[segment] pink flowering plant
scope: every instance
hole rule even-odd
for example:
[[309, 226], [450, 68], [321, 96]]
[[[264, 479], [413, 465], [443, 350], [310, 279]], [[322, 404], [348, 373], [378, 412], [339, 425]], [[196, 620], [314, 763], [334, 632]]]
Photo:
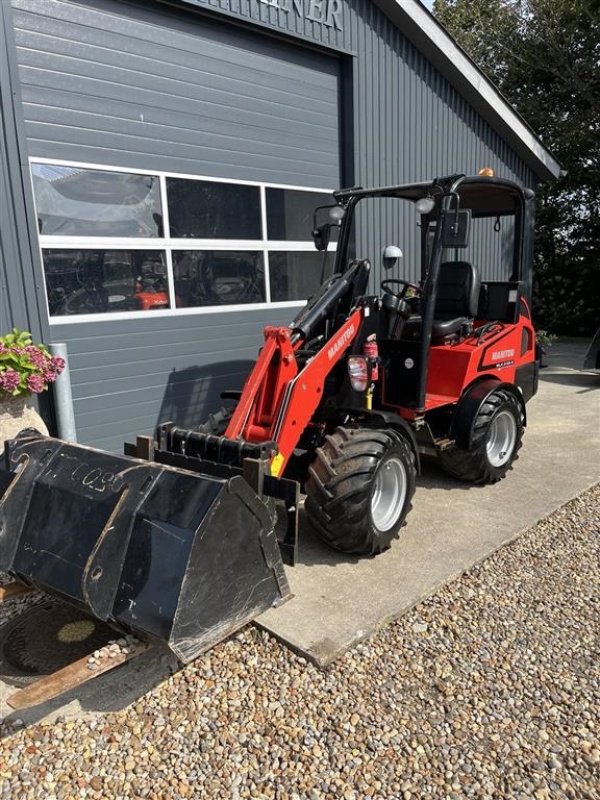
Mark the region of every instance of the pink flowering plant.
[[32, 393], [38, 394], [47, 389], [49, 384], [55, 381], [57, 377], [64, 369], [65, 363], [62, 358], [52, 356], [43, 344], [33, 344], [31, 333], [14, 328], [12, 332], [0, 337], [0, 399], [19, 396], [28, 396]]

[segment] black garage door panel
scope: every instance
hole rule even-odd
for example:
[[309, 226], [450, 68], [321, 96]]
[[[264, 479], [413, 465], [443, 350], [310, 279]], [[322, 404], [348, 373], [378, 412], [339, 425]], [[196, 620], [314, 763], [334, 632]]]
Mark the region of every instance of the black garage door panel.
[[167, 11], [159, 7], [99, 0], [81, 5], [65, 0], [13, 0], [13, 4], [26, 128], [32, 155], [149, 168], [149, 157], [157, 169], [334, 188], [339, 185], [339, 60], [191, 14]]

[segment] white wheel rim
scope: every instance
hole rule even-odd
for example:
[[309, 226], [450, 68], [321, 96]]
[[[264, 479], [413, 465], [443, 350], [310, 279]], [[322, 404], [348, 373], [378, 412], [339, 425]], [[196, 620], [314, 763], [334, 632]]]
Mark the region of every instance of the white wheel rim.
[[371, 515], [374, 526], [381, 532], [389, 531], [397, 522], [402, 512], [407, 492], [407, 476], [405, 467], [402, 461], [396, 457], [390, 457], [377, 471], [370, 504]]
[[513, 414], [506, 410], [501, 410], [493, 419], [489, 428], [486, 447], [488, 459], [492, 466], [497, 467], [502, 467], [510, 460], [515, 446], [517, 435], [517, 425]]

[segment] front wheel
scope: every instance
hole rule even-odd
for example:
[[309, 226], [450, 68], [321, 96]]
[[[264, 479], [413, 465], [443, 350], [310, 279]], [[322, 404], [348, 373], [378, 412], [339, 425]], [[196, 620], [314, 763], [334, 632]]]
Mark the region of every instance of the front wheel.
[[440, 454], [439, 458], [441, 466], [454, 477], [477, 484], [490, 484], [501, 480], [511, 468], [518, 455], [524, 431], [524, 419], [521, 404], [512, 392], [502, 389], [497, 389], [490, 394], [482, 404], [474, 420], [471, 448], [466, 449], [455, 447]]
[[415, 488], [416, 474], [414, 454], [408, 442], [394, 431], [359, 428], [338, 428], [316, 452], [305, 488], [307, 496], [305, 507], [309, 519], [320, 538], [333, 548], [344, 552], [365, 555], [373, 555], [386, 550], [398, 535], [409, 511]]

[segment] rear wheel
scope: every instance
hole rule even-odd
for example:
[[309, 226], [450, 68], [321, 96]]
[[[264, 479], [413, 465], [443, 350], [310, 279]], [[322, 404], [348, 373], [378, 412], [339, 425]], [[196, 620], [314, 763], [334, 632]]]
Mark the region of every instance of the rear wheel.
[[339, 427], [316, 452], [305, 488], [307, 496], [305, 507], [309, 519], [320, 538], [335, 549], [350, 553], [373, 555], [384, 551], [398, 535], [409, 511], [415, 488], [416, 472], [413, 452], [405, 439], [393, 431], [359, 428], [353, 429]]
[[439, 459], [442, 466], [448, 473], [459, 479], [479, 484], [488, 484], [497, 482], [505, 476], [518, 456], [524, 431], [524, 422], [521, 404], [512, 392], [500, 388], [491, 393], [483, 403], [474, 420], [472, 444], [468, 450], [456, 447], [440, 454]]

